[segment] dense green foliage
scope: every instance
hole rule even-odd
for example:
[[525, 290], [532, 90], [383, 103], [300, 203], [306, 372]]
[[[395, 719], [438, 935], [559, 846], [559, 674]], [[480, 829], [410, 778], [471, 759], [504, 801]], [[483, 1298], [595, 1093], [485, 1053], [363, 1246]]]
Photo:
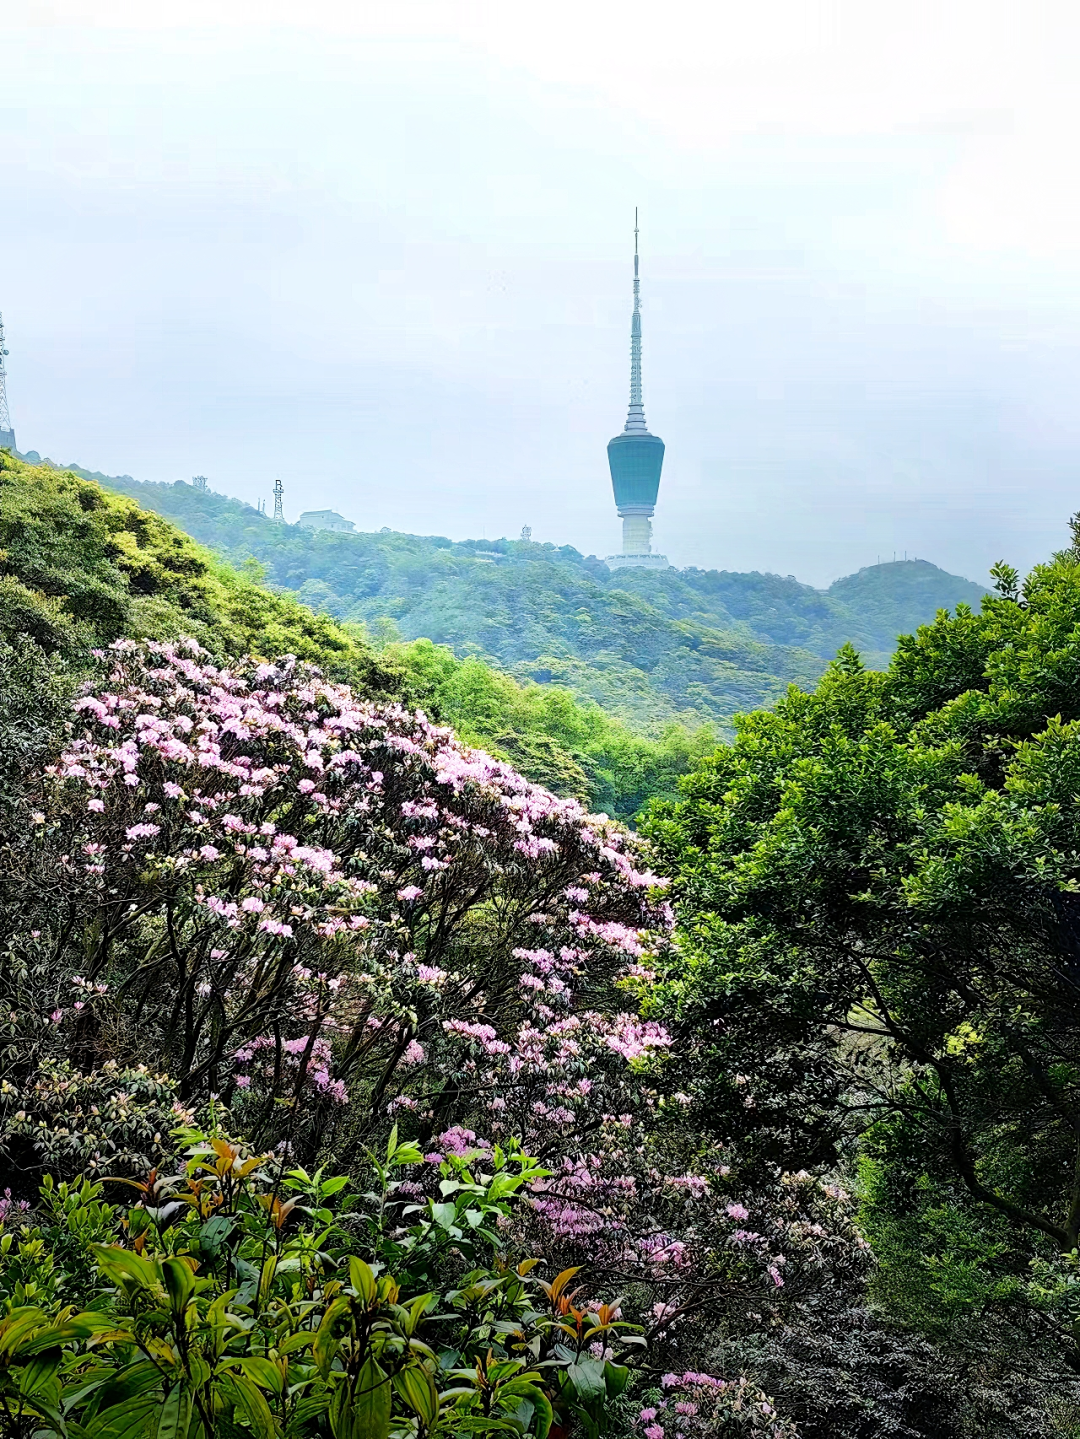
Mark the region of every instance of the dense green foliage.
[[981, 599], [981, 588], [919, 560], [875, 567], [838, 582], [824, 595], [790, 577], [691, 570], [610, 572], [602, 561], [566, 547], [507, 540], [462, 542], [385, 532], [376, 534], [317, 533], [275, 523], [245, 504], [180, 483], [171, 486], [100, 477], [104, 483], [136, 497], [143, 506], [158, 511], [235, 564], [254, 559], [264, 566], [268, 581], [341, 621], [362, 621], [378, 639], [427, 639], [450, 646], [457, 656], [477, 655], [520, 677], [564, 685], [649, 734], [659, 733], [674, 715], [694, 728], [704, 720], [728, 724], [733, 713], [777, 700], [790, 682], [809, 686], [844, 642], [854, 642], [869, 664], [885, 663], [899, 633], [931, 620], [938, 608]]
[[72, 657], [121, 636], [172, 639], [189, 634], [219, 657], [252, 653], [270, 656], [288, 652], [321, 663], [328, 672], [384, 694], [398, 690], [400, 683], [362, 639], [284, 595], [273, 595], [251, 578], [238, 574], [157, 515], [70, 472], [30, 466], [8, 455], [0, 455], [0, 634], [9, 642], [14, 637], [31, 638], [44, 652]]
[[624, 1364], [592, 1359], [587, 1344], [601, 1334], [616, 1356], [629, 1327], [598, 1302], [593, 1313], [560, 1304], [572, 1274], [541, 1281], [534, 1261], [507, 1266], [497, 1231], [524, 1185], [540, 1171], [512, 1151], [485, 1156], [484, 1168], [454, 1155], [439, 1166], [443, 1198], [416, 1205], [404, 1174], [423, 1159], [420, 1150], [390, 1134], [384, 1155], [372, 1159], [366, 1192], [349, 1192], [347, 1176], [327, 1178], [251, 1152], [219, 1135], [190, 1129], [179, 1173], [151, 1176], [132, 1208], [106, 1202], [101, 1183], [45, 1183], [41, 1222], [0, 1238], [0, 1284], [12, 1306], [0, 1323], [0, 1432], [8, 1439], [46, 1433], [107, 1439], [142, 1433], [207, 1438], [253, 1434], [268, 1439], [331, 1432], [335, 1439], [377, 1439], [390, 1433], [447, 1439], [479, 1433], [548, 1436], [555, 1421], [579, 1420], [587, 1434], [606, 1430], [605, 1411], [631, 1377]]
[[665, 871], [676, 876], [683, 960], [655, 1001], [658, 1011], [681, 1025], [681, 1083], [694, 1097], [702, 1127], [731, 1136], [763, 1163], [859, 1164], [866, 1230], [879, 1256], [874, 1292], [903, 1321], [1006, 1366], [1011, 1346], [1033, 1374], [1080, 1369], [1077, 1248], [1080, 1231], [1080, 977], [1076, 895], [1080, 892], [1080, 551], [1073, 549], [1036, 568], [1021, 587], [1007, 565], [998, 567], [998, 592], [977, 616], [964, 606], [903, 640], [887, 673], [870, 673], [851, 649], [843, 652], [811, 695], [793, 691], [775, 710], [745, 717], [733, 746], [718, 751], [687, 781], [679, 804], [656, 806], [647, 826]]
[[511, 761], [521, 771], [560, 794], [576, 795], [598, 810], [629, 820], [650, 798], [676, 795], [678, 778], [715, 747], [716, 737], [711, 725], [692, 731], [671, 720], [655, 738], [644, 738], [595, 704], [578, 699], [566, 687], [517, 681], [474, 657], [457, 660], [450, 648], [419, 640], [389, 646], [382, 652], [405, 671], [411, 691], [467, 741]]

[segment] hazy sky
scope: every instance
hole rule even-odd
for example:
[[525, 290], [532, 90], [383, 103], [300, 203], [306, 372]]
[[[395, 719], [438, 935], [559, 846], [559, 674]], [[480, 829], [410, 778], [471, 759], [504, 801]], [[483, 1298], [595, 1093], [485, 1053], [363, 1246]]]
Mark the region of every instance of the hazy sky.
[[626, 416], [633, 206], [642, 211], [646, 416], [667, 444], [655, 542], [675, 563], [792, 573], [815, 585], [905, 550], [979, 579], [998, 556], [1025, 567], [1059, 546], [1080, 499], [1080, 169], [1080, 6], [992, 0], [601, 3], [587, 0], [350, 4], [228, 0], [8, 0], [0, 26], [0, 302], [9, 335], [9, 395], [19, 444], [61, 461], [157, 481], [205, 473], [214, 488], [255, 501], [283, 476], [287, 514], [332, 505], [359, 524], [458, 537], [533, 534], [603, 555], [619, 545], [604, 446]]

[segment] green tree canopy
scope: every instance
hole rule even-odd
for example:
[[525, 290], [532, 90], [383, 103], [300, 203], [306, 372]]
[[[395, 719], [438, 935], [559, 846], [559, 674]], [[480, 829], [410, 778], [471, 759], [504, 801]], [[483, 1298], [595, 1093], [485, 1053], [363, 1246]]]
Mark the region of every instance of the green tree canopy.
[[828, 1163], [862, 1135], [868, 1199], [882, 1206], [880, 1224], [921, 1209], [937, 1230], [908, 1231], [905, 1263], [975, 1269], [985, 1298], [996, 1272], [1022, 1276], [1037, 1257], [1075, 1251], [1080, 1228], [1080, 562], [1073, 549], [1036, 568], [1021, 587], [999, 570], [999, 592], [976, 614], [963, 604], [902, 641], [887, 673], [868, 672], [848, 646], [811, 694], [794, 690], [774, 709], [741, 719], [736, 740], [684, 780], [680, 802], [656, 805], [647, 825], [663, 872], [674, 875], [686, 965], [671, 972], [653, 1004], [681, 1026], [681, 1081], [706, 1125], [765, 1162]]

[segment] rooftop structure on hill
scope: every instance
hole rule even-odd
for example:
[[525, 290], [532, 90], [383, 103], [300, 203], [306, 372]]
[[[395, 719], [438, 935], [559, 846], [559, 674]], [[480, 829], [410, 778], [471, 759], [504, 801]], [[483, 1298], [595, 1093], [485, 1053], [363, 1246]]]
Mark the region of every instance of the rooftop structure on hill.
[[317, 511], [304, 512], [298, 517], [297, 524], [303, 528], [313, 530], [326, 530], [350, 533], [355, 531], [355, 524], [330, 509]]
[[652, 526], [665, 449], [663, 441], [648, 431], [643, 408], [641, 364], [641, 335], [638, 236], [638, 216], [635, 208], [633, 303], [631, 331], [631, 377], [629, 410], [623, 432], [612, 439], [607, 446], [608, 459], [617, 511], [623, 521], [623, 541], [621, 554], [606, 557], [610, 568], [636, 567], [666, 569], [669, 564], [665, 556], [653, 554], [651, 548]]
[[10, 415], [6, 391], [6, 379], [5, 358], [9, 352], [5, 346], [2, 314], [0, 314], [0, 448], [6, 448], [17, 451], [15, 434]]

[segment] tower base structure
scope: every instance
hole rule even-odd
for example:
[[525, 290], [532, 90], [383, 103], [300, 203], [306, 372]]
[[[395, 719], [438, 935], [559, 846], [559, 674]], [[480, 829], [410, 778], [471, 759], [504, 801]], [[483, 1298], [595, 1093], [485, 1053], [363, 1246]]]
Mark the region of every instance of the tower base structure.
[[605, 562], [610, 569], [635, 568], [645, 568], [655, 570], [664, 570], [670, 567], [668, 557], [650, 552], [646, 553], [633, 554], [624, 552], [619, 554], [605, 557]]
[[605, 562], [610, 569], [633, 568], [665, 569], [670, 567], [666, 557], [652, 553], [651, 547], [652, 531], [651, 517], [654, 512], [654, 504], [637, 504], [625, 503], [618, 508], [623, 524], [623, 542], [621, 554], [606, 557]]

